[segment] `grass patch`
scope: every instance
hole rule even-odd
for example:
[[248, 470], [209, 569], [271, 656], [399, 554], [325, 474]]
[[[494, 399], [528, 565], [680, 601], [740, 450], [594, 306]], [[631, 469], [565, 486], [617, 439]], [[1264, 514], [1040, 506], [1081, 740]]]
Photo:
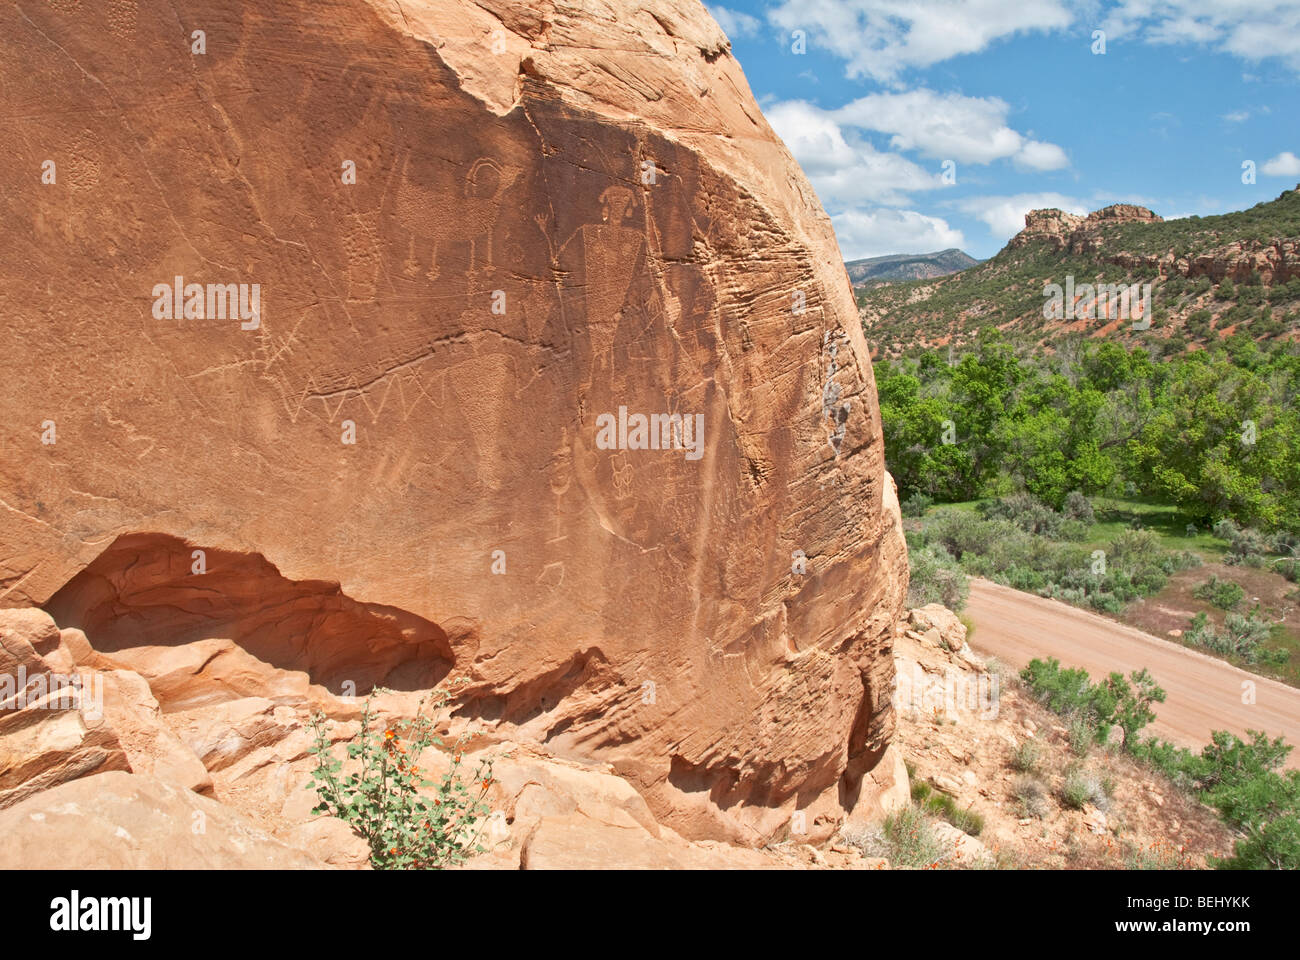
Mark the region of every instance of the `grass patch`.
[[1104, 809], [1108, 804], [1108, 797], [1101, 778], [1094, 774], [1086, 771], [1082, 767], [1072, 766], [1066, 773], [1060, 792], [1062, 803], [1070, 809], [1082, 810], [1088, 803], [1100, 809]]
[[1041, 766], [1042, 752], [1041, 744], [1037, 741], [1032, 739], [1026, 739], [1013, 751], [1010, 766], [1017, 772], [1030, 774], [1039, 772]]
[[1013, 784], [1013, 796], [1016, 801], [1021, 818], [1043, 819], [1050, 813], [1051, 807], [1050, 795], [1046, 786], [1036, 777], [1025, 775], [1016, 778]]
[[926, 781], [914, 781], [911, 786], [911, 799], [926, 813], [944, 820], [971, 836], [978, 836], [985, 827], [985, 818], [968, 807], [960, 807], [952, 797], [934, 789]]

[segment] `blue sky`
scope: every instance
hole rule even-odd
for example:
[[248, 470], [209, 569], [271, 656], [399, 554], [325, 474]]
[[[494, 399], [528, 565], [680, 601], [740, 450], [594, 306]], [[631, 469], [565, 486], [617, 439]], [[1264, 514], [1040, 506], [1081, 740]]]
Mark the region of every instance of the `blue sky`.
[[[765, 114], [800, 162], [833, 219], [845, 259], [959, 247], [980, 258], [994, 255], [1023, 224], [1024, 211], [1050, 205], [1082, 214], [1113, 202], [1141, 203], [1166, 218], [1227, 212], [1275, 197], [1300, 182], [1300, 0], [1122, 0], [1112, 3], [1059, 0], [728, 0], [707, 5], [726, 33]], [[1243, 183], [1243, 161], [1253, 161], [1255, 183]], [[1096, 30], [1105, 31], [1105, 53], [1094, 53]], [[796, 54], [797, 30], [803, 34], [805, 52]]]

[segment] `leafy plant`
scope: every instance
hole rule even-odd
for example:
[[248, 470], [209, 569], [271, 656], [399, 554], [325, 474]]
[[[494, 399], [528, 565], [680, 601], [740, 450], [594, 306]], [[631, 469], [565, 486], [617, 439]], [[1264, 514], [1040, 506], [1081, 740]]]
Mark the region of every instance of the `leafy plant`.
[[1081, 809], [1089, 803], [1103, 810], [1109, 802], [1100, 778], [1076, 766], [1067, 770], [1061, 789], [1061, 801], [1070, 809]]
[[1100, 683], [1092, 684], [1087, 673], [1081, 669], [1063, 669], [1054, 657], [1046, 661], [1034, 659], [1021, 672], [1021, 678], [1034, 696], [1056, 713], [1074, 718], [1090, 733], [1092, 742], [1103, 740], [1112, 724], [1120, 726], [1125, 735], [1125, 743], [1131, 743], [1138, 731], [1156, 718], [1151, 704], [1165, 701], [1165, 691], [1157, 686], [1147, 670], [1134, 671], [1127, 680], [1119, 672], [1112, 672]]
[[430, 777], [420, 765], [425, 750], [445, 747], [425, 709], [435, 712], [445, 706], [451, 695], [443, 689], [420, 702], [413, 718], [377, 728], [372, 703], [375, 694], [389, 692], [377, 687], [365, 703], [357, 736], [346, 746], [352, 770], [344, 774], [344, 762], [333, 756], [323, 713], [315, 713], [311, 719], [315, 745], [309, 751], [318, 759], [308, 789], [315, 789], [320, 801], [313, 811], [341, 818], [370, 845], [372, 866], [376, 869], [438, 869], [457, 865], [486, 849], [480, 840], [491, 811], [485, 799], [492, 780], [492, 758], [482, 758], [469, 778], [462, 771], [463, 737], [449, 750], [449, 768], [440, 776]]
[[1218, 655], [1239, 657], [1248, 663], [1285, 663], [1289, 656], [1289, 651], [1282, 649], [1266, 649], [1261, 646], [1272, 637], [1272, 624], [1251, 614], [1245, 615], [1234, 613], [1227, 614], [1222, 631], [1217, 629], [1208, 621], [1207, 615], [1203, 611], [1195, 616], [1183, 636], [1185, 643], [1200, 647]]
[[1225, 869], [1300, 869], [1300, 771], [1282, 769], [1292, 748], [1281, 737], [1271, 738], [1259, 731], [1250, 730], [1246, 741], [1227, 731], [1214, 731], [1211, 743], [1198, 754], [1163, 741], [1147, 740], [1135, 748], [1135, 754], [1217, 809], [1224, 821], [1242, 833], [1232, 855], [1214, 863]]
[[1017, 746], [1012, 754], [1011, 763], [1012, 769], [1022, 773], [1036, 773], [1040, 766], [1042, 747], [1036, 740], [1026, 739]]
[[928, 815], [917, 805], [909, 805], [888, 816], [883, 823], [883, 835], [887, 845], [888, 859], [896, 866], [910, 868], [932, 868], [943, 862], [947, 855], [943, 846], [934, 835]]
[[1245, 592], [1241, 586], [1231, 581], [1220, 580], [1217, 575], [1211, 575], [1210, 579], [1196, 588], [1193, 593], [1196, 598], [1205, 600], [1215, 606], [1226, 611], [1234, 610], [1244, 598]]

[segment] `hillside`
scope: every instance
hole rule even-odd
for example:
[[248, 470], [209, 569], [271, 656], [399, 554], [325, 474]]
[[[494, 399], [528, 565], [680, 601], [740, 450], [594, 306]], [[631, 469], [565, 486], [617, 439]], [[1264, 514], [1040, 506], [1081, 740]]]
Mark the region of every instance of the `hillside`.
[[[966, 343], [982, 326], [997, 326], [1013, 341], [1051, 347], [1073, 338], [1104, 338], [1146, 344], [1169, 354], [1241, 331], [1258, 341], [1295, 338], [1300, 312], [1300, 191], [1288, 190], [1275, 199], [1241, 211], [1215, 216], [1165, 220], [1143, 207], [1119, 203], [1082, 217], [1055, 210], [1035, 210], [1026, 215], [1026, 227], [991, 259], [949, 277], [887, 285], [857, 292], [866, 334], [877, 356], [897, 356], [914, 348]], [[1150, 328], [1135, 330], [1114, 303], [1088, 311], [1086, 296], [1059, 316], [1045, 317], [1045, 286], [1053, 283], [1068, 291], [1085, 284], [1151, 284]]]
[[981, 262], [955, 247], [941, 251], [917, 255], [899, 254], [849, 261], [844, 264], [854, 287], [871, 286], [886, 282], [937, 278], [962, 271]]

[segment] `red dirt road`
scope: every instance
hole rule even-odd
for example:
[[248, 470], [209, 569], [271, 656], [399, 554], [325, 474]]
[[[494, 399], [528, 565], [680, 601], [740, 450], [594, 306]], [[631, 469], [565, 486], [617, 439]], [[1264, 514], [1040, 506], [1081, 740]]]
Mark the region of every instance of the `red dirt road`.
[[[1167, 701], [1154, 707], [1158, 719], [1144, 732], [1196, 749], [1208, 742], [1211, 730], [1224, 728], [1244, 737], [1248, 728], [1263, 731], [1297, 746], [1286, 765], [1300, 768], [1300, 690], [1247, 672], [1225, 662], [1096, 614], [972, 577], [969, 601], [963, 613], [976, 625], [970, 644], [980, 653], [994, 656], [1017, 671], [1034, 658], [1056, 657], [1064, 667], [1083, 667], [1094, 681], [1117, 669], [1126, 675], [1145, 666], [1167, 694]], [[1243, 703], [1246, 681], [1254, 684], [1254, 703]]]

